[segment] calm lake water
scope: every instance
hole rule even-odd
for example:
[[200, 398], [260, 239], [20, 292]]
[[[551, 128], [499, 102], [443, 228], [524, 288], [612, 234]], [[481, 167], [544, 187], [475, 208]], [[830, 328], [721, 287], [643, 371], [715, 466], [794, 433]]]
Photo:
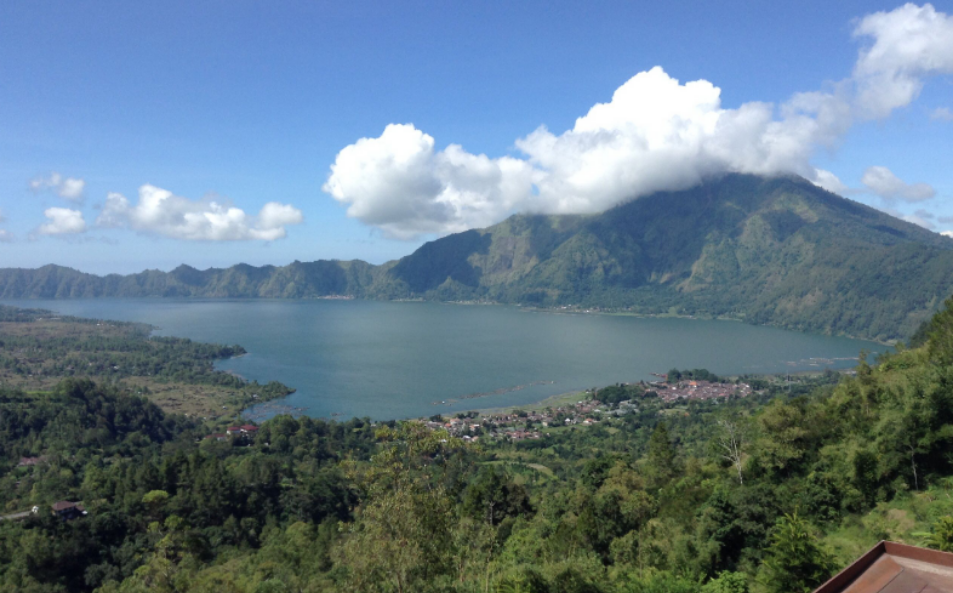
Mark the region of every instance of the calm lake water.
[[[261, 382], [278, 380], [299, 390], [281, 402], [315, 418], [367, 416], [376, 419], [406, 418], [481, 408], [528, 404], [556, 394], [615, 383], [654, 379], [649, 373], [664, 373], [671, 368], [706, 368], [718, 374], [768, 373], [852, 367], [861, 348], [880, 353], [887, 347], [869, 342], [807, 334], [723, 321], [530, 312], [514, 307], [360, 301], [190, 300], [113, 300], [4, 301], [14, 306], [47, 308], [67, 315], [143, 322], [158, 326], [157, 334], [245, 346], [249, 355], [219, 363], [218, 367]], [[464, 398], [473, 394], [488, 394], [478, 398]]]

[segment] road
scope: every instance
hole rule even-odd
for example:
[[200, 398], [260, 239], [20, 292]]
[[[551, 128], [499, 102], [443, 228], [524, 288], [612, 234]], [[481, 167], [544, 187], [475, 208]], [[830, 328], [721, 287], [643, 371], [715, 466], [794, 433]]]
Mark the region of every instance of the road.
[[0, 516], [0, 520], [17, 520], [24, 519], [28, 517], [32, 514], [31, 511], [25, 511], [8, 515], [4, 515]]

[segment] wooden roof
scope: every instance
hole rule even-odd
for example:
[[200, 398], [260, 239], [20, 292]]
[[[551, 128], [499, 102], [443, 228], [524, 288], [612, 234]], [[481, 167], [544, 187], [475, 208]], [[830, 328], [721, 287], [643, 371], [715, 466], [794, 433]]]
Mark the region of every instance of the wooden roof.
[[953, 593], [953, 553], [942, 552], [898, 543], [882, 541], [815, 591], [815, 593]]
[[75, 508], [81, 509], [81, 504], [69, 501], [58, 501], [52, 505], [52, 510], [57, 512]]

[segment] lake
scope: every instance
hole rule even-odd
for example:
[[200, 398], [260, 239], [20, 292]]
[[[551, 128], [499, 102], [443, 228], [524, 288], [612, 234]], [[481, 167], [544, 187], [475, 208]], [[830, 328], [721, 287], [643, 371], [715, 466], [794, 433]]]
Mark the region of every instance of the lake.
[[243, 345], [250, 354], [218, 363], [218, 367], [264, 383], [275, 379], [299, 390], [281, 402], [313, 417], [393, 419], [454, 413], [463, 410], [529, 404], [556, 394], [616, 383], [653, 379], [650, 373], [664, 373], [673, 368], [706, 368], [718, 374], [772, 373], [852, 367], [861, 348], [880, 353], [888, 347], [870, 342], [809, 334], [724, 321], [525, 311], [518, 307], [466, 305], [417, 302], [254, 300], [105, 299], [101, 300], [3, 301], [14, 306], [46, 308], [68, 315], [150, 323], [158, 328], [156, 335], [185, 337], [200, 341]]

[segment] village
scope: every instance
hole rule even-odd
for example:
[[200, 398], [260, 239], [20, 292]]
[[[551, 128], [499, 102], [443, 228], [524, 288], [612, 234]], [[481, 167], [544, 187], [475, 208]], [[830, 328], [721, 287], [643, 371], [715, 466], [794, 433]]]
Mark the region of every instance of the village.
[[452, 435], [469, 442], [478, 442], [480, 438], [505, 439], [516, 441], [541, 438], [540, 430], [560, 426], [583, 425], [588, 426], [598, 422], [598, 418], [602, 413], [600, 402], [593, 400], [585, 400], [559, 407], [529, 411], [515, 410], [511, 412], [482, 415], [478, 412], [465, 412], [446, 420], [436, 415], [425, 421], [426, 426], [434, 430], [445, 429]]
[[478, 442], [481, 438], [486, 439], [517, 441], [539, 439], [547, 435], [549, 430], [561, 427], [592, 426], [611, 418], [637, 413], [639, 409], [636, 398], [656, 397], [664, 403], [674, 403], [680, 400], [710, 400], [749, 396], [754, 391], [748, 383], [715, 382], [700, 380], [687, 380], [670, 383], [661, 380], [647, 383], [621, 384], [618, 388], [629, 388], [636, 395], [629, 399], [609, 401], [599, 401], [598, 397], [603, 390], [595, 391], [587, 390], [579, 395], [586, 398], [573, 403], [530, 410], [516, 410], [494, 413], [464, 412], [448, 419], [438, 415], [422, 421], [433, 430], [446, 429], [451, 435], [469, 442]]
[[658, 381], [650, 383], [651, 389], [655, 390], [661, 400], [670, 403], [680, 399], [695, 400], [708, 400], [717, 398], [740, 397], [746, 397], [752, 393], [750, 384], [742, 383], [713, 382], [698, 380], [686, 380], [670, 384], [664, 381]]

